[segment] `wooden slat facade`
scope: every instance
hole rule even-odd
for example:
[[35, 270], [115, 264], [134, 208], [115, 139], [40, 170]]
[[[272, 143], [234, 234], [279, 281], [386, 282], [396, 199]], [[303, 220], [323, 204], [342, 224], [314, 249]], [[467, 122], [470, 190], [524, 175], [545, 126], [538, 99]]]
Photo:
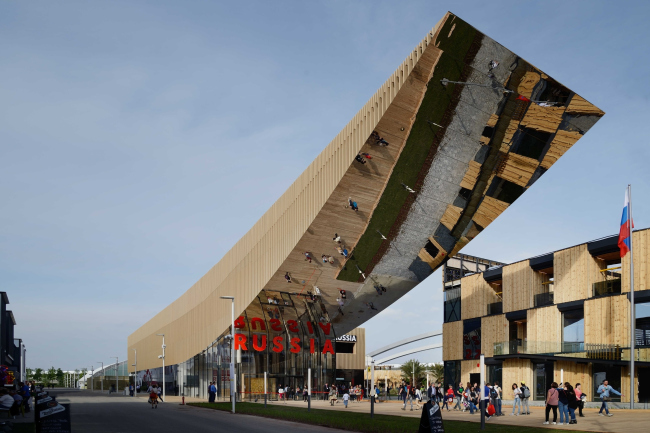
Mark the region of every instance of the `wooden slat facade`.
[[548, 347], [554, 347], [558, 353], [561, 347], [562, 333], [561, 313], [554, 304], [553, 306], [531, 309], [527, 313], [527, 343], [528, 351], [532, 353], [539, 353], [548, 350]]
[[490, 316], [481, 318], [481, 350], [485, 357], [490, 357], [494, 356], [494, 343], [505, 342], [509, 340], [509, 321], [506, 319], [505, 314]]
[[461, 280], [461, 320], [481, 317], [487, 315], [487, 304], [492, 303], [499, 302], [500, 298], [496, 294], [494, 290], [484, 279], [482, 274], [475, 274], [466, 277]]
[[618, 296], [609, 296], [587, 300], [584, 304], [584, 329], [585, 343], [590, 344], [608, 344], [612, 345], [619, 344], [622, 346], [629, 346], [630, 327], [629, 302], [626, 295], [620, 295]]
[[502, 370], [502, 386], [504, 399], [511, 400], [513, 399], [512, 383], [515, 383], [519, 385], [523, 380], [532, 391], [533, 389], [533, 370], [531, 361], [526, 359], [507, 359], [503, 361]]
[[509, 312], [532, 308], [534, 307], [534, 295], [542, 293], [544, 289], [543, 282], [548, 281], [548, 276], [542, 273], [537, 272], [530, 268], [528, 259], [512, 264], [503, 266], [503, 312]]
[[587, 248], [587, 244], [582, 244], [574, 247], [554, 252], [554, 301], [557, 304], [591, 298], [593, 291], [593, 283], [604, 280], [603, 274], [599, 271], [605, 267], [605, 263], [592, 257]]
[[461, 360], [463, 357], [463, 321], [455, 321], [457, 322], [443, 323], [443, 349], [442, 360]]

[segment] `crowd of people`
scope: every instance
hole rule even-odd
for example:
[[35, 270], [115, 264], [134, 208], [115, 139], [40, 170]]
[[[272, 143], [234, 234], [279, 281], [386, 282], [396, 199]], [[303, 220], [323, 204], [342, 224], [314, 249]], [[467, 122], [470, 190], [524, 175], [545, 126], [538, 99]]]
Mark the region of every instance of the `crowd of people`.
[[21, 412], [26, 413], [30, 411], [30, 402], [31, 396], [35, 394], [36, 390], [35, 382], [20, 382], [14, 389], [0, 388], [0, 411], [8, 411], [11, 416], [16, 416]]
[[[461, 383], [456, 389], [450, 384], [445, 391], [439, 382], [432, 384], [427, 391], [427, 398], [439, 404], [441, 409], [463, 411], [471, 414], [480, 413], [480, 401], [482, 397], [485, 401], [485, 415], [487, 420], [494, 416], [504, 416], [502, 409], [502, 398], [513, 399], [511, 416], [531, 415], [529, 403], [531, 392], [525, 382], [513, 383], [507, 393], [496, 381], [492, 383], [486, 383], [483, 389], [476, 383], [472, 384], [467, 382], [465, 386]], [[559, 425], [577, 424], [577, 417], [584, 417], [583, 411], [586, 400], [586, 395], [583, 391], [580, 383], [573, 385], [568, 382], [559, 385], [553, 382], [546, 394], [545, 405], [545, 424], [557, 424], [559, 411]], [[597, 390], [597, 395], [601, 401], [600, 416], [613, 416], [609, 411], [608, 403], [613, 395], [624, 396], [617, 391], [605, 380]], [[399, 393], [399, 397], [403, 402], [403, 411], [410, 401], [413, 411], [413, 401], [417, 399], [418, 393], [407, 384], [402, 383]], [[553, 420], [548, 419], [553, 411]]]

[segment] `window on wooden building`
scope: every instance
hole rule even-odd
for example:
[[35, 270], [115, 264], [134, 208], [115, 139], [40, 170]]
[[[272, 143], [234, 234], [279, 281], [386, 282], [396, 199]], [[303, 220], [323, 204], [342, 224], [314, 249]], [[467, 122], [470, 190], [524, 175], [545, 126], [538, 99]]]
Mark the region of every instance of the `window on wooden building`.
[[477, 319], [471, 319], [463, 321], [463, 360], [480, 359], [481, 349], [481, 318]]
[[577, 309], [575, 310], [565, 311], [562, 315], [562, 322], [563, 326], [562, 331], [562, 339], [563, 343], [562, 352], [567, 353], [576, 353], [584, 350], [584, 309]]

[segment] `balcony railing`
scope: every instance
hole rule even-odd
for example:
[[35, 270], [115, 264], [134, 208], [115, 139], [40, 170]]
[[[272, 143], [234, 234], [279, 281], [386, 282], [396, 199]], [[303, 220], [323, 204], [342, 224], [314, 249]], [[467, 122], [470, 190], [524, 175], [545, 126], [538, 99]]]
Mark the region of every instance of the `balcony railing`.
[[[539, 355], [551, 355], [568, 357], [607, 360], [619, 360], [624, 359], [622, 355], [625, 348], [617, 345], [597, 344], [588, 344], [580, 342], [551, 342], [533, 341], [511, 340], [512, 341], [498, 342], [494, 344], [494, 355], [534, 354]], [[629, 359], [629, 348], [626, 355]], [[635, 357], [639, 357], [638, 352]]]
[[537, 295], [536, 294], [534, 299], [535, 307], [540, 307], [550, 305], [552, 305], [554, 301], [554, 296], [553, 292], [548, 292], [546, 293], [542, 293]]
[[593, 296], [596, 297], [603, 296], [611, 294], [621, 294], [621, 278], [617, 279], [613, 279], [595, 283], [593, 283]]
[[488, 304], [487, 314], [490, 315], [502, 314], [503, 312], [502, 302], [495, 302], [497, 303], [492, 303]]

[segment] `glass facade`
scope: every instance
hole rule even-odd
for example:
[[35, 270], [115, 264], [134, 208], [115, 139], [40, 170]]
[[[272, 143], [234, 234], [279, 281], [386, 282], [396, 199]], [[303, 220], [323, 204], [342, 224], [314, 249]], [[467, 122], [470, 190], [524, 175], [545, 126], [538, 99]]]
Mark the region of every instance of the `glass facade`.
[[[253, 400], [264, 397], [264, 373], [267, 372], [267, 391], [272, 399], [276, 399], [279, 387], [292, 389], [307, 387], [308, 372], [311, 367], [312, 398], [320, 397], [325, 384], [335, 383], [336, 359], [334, 347], [336, 338], [325, 308], [321, 305], [320, 297], [295, 293], [263, 292], [235, 322], [235, 330], [232, 343], [235, 347], [235, 379], [237, 400]], [[203, 351], [185, 362], [165, 368], [165, 387], [168, 394], [207, 398], [209, 382], [216, 382], [218, 399], [229, 400], [232, 381], [230, 370], [231, 344], [229, 328]], [[137, 381], [145, 390], [151, 382], [158, 384], [162, 382], [162, 367], [138, 372]]]

